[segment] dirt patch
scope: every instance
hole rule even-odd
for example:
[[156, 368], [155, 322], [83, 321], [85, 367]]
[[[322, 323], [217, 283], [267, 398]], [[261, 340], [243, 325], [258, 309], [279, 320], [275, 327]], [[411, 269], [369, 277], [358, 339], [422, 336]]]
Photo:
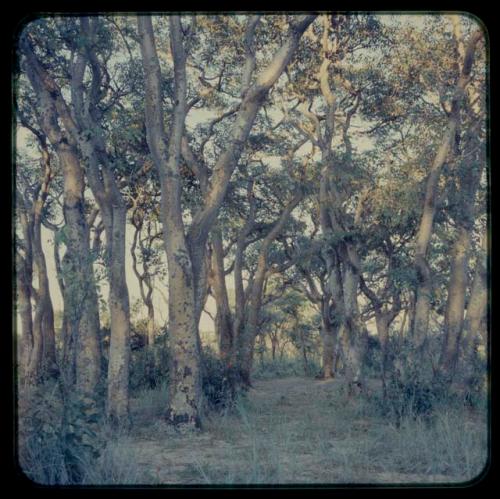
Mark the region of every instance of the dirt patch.
[[394, 455], [394, 469], [390, 469], [391, 463], [387, 464], [388, 453], [393, 452], [389, 445], [397, 436], [385, 421], [367, 416], [360, 407], [360, 400], [344, 394], [342, 383], [337, 380], [321, 380], [290, 377], [291, 378], [255, 381], [246, 398], [233, 414], [209, 417], [203, 432], [187, 435], [178, 435], [158, 418], [148, 427], [141, 428], [135, 435], [129, 436], [131, 457], [135, 461], [142, 484], [239, 484], [243, 483], [296, 484], [318, 483], [329, 484], [364, 483], [418, 484], [455, 482], [461, 479], [444, 474], [404, 472]]

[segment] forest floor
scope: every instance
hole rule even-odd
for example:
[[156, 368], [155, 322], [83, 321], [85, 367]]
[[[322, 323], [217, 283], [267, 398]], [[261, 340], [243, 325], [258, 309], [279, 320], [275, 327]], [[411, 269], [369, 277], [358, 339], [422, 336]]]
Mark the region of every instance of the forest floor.
[[134, 431], [109, 442], [99, 477], [87, 477], [90, 482], [145, 484], [331, 484], [364, 483], [419, 484], [464, 482], [476, 478], [484, 468], [487, 454], [487, 427], [484, 411], [450, 409], [440, 411], [431, 423], [410, 419], [396, 426], [390, 419], [375, 415], [371, 404], [364, 397], [348, 396], [339, 380], [324, 381], [309, 378], [289, 377], [284, 379], [258, 380], [232, 413], [208, 416], [203, 432], [190, 435], [179, 435], [161, 420], [164, 403], [162, 392], [158, 390], [142, 393], [131, 402]]

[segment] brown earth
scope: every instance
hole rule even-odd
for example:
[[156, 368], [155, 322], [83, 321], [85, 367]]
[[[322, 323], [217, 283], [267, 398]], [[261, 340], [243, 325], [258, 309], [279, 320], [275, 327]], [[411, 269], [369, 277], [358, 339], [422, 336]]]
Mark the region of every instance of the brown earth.
[[[367, 417], [357, 408], [358, 400], [342, 395], [342, 384], [336, 380], [325, 381], [292, 377], [291, 378], [256, 381], [247, 398], [234, 415], [209, 416], [202, 433], [181, 436], [156, 417], [151, 422], [138, 405], [139, 401], [132, 401], [132, 410], [137, 422], [141, 422], [141, 429], [117, 444], [132, 462], [136, 484], [220, 484], [243, 483], [303, 484], [312, 483], [336, 484], [349, 483], [436, 483], [453, 481], [453, 477], [441, 474], [411, 473], [397, 471], [397, 461], [392, 471], [378, 465], [373, 445], [379, 445], [383, 451], [384, 440], [390, 433], [386, 422]], [[374, 438], [383, 425], [385, 433], [378, 439]]]

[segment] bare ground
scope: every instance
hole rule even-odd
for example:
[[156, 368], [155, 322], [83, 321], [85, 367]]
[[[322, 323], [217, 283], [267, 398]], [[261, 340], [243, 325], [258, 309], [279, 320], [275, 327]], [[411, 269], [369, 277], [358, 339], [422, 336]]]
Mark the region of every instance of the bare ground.
[[401, 436], [395, 428], [386, 421], [366, 416], [359, 407], [359, 399], [342, 394], [342, 385], [336, 380], [325, 381], [295, 377], [256, 381], [247, 398], [237, 409], [236, 414], [214, 415], [209, 417], [202, 432], [198, 434], [180, 435], [162, 422], [160, 415], [146, 410], [135, 401], [131, 404], [136, 426], [141, 429], [117, 441], [115, 451], [126, 454], [132, 464], [130, 482], [144, 484], [223, 484], [244, 483], [296, 484], [395, 483], [401, 484], [453, 482], [466, 480], [470, 477], [447, 473], [433, 474], [430, 469], [411, 472], [408, 464], [398, 463], [398, 459], [391, 446]]

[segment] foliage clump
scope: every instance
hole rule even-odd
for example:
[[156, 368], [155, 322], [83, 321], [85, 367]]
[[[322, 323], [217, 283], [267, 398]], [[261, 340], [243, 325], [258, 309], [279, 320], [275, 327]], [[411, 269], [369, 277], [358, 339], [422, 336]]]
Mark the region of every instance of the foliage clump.
[[213, 350], [208, 347], [204, 349], [203, 358], [202, 388], [206, 405], [208, 410], [217, 411], [223, 411], [227, 409], [231, 409], [234, 405], [238, 396], [245, 393], [247, 389], [240, 379], [237, 370], [219, 358]]

